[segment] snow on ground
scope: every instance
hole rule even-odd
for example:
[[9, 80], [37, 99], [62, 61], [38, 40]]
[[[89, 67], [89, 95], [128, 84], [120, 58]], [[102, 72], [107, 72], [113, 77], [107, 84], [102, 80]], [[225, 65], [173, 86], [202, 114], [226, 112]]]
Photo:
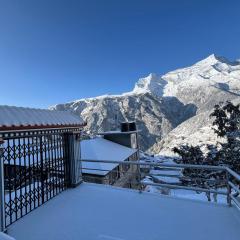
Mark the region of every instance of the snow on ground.
[[[149, 183], [163, 183], [181, 185], [180, 177], [182, 177], [182, 173], [181, 169], [169, 169], [158, 167], [154, 167], [154, 169], [149, 170], [149, 173], [145, 177], [142, 182]], [[171, 189], [164, 187], [147, 185], [146, 183], [146, 186], [144, 190], [147, 192], [168, 195], [180, 198], [196, 200], [207, 201], [209, 201], [205, 192], [199, 192], [181, 189]], [[141, 152], [140, 157], [142, 162], [162, 163], [175, 164], [174, 160], [175, 159], [171, 157], [167, 157], [160, 155], [155, 155], [157, 156], [149, 155]], [[216, 196], [218, 204], [219, 203], [226, 203], [227, 200], [225, 195], [218, 195]], [[213, 202], [214, 197], [213, 193], [210, 195]], [[162, 176], [164, 175], [169, 175], [167, 176]]]
[[5, 234], [2, 232], [0, 232], [0, 240], [13, 240], [15, 239], [11, 237], [6, 234]]
[[[178, 178], [180, 177], [174, 177], [173, 174], [178, 174], [178, 171], [156, 170], [151, 170], [149, 174], [156, 182], [159, 181], [157, 182], [177, 184], [181, 183], [180, 179]], [[170, 176], [160, 176], [157, 174], [161, 174], [172, 175]]]
[[[54, 195], [59, 193], [63, 191], [62, 188], [63, 183], [64, 185], [63, 179], [61, 179], [54, 177], [52, 177], [47, 180], [49, 181], [44, 183], [46, 184], [43, 190], [41, 182], [36, 182], [16, 190], [17, 191], [5, 191], [5, 197], [6, 211], [14, 211], [14, 214], [12, 214], [12, 219], [13, 223], [15, 221], [22, 216], [26, 215], [28, 213], [37, 206], [39, 206], [43, 204], [41, 196], [39, 196], [38, 192], [39, 194], [42, 190], [45, 194], [45, 202], [47, 198], [48, 199], [52, 198]], [[11, 220], [9, 215], [7, 215], [6, 218], [6, 225], [9, 225]], [[22, 210], [19, 206], [19, 203], [23, 205]], [[16, 212], [16, 208], [17, 206], [17, 210]]]
[[9, 227], [8, 234], [14, 237], [18, 240], [40, 240], [44, 239], [53, 240], [99, 240], [157, 240], [161, 239], [168, 240], [178, 239], [191, 240], [213, 239], [222, 240], [238, 240], [240, 233], [240, 212], [234, 207], [229, 207], [225, 205], [176, 198], [157, 194], [141, 193], [137, 191], [94, 184], [85, 183], [76, 188], [67, 190]]
[[[182, 189], [174, 189], [173, 191], [172, 189], [170, 195], [176, 197], [188, 199], [197, 200], [206, 201], [208, 200], [206, 194], [202, 192], [200, 193], [196, 193], [195, 191], [191, 191]], [[222, 195], [217, 195], [217, 203], [221, 203], [226, 204], [227, 201], [226, 196]], [[211, 194], [211, 199], [214, 199], [213, 194]]]

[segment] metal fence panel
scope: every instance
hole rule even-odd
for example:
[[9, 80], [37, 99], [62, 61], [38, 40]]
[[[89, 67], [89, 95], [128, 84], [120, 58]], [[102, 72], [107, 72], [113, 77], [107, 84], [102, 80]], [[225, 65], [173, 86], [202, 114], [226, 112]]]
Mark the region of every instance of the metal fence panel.
[[67, 169], [68, 160], [65, 153], [68, 146], [65, 141], [64, 134], [74, 129], [50, 129], [48, 130], [38, 130], [19, 132], [5, 132], [0, 134], [4, 140], [2, 158], [4, 165], [4, 191], [5, 213], [5, 226], [8, 226], [30, 212], [43, 204], [66, 189], [68, 180]]

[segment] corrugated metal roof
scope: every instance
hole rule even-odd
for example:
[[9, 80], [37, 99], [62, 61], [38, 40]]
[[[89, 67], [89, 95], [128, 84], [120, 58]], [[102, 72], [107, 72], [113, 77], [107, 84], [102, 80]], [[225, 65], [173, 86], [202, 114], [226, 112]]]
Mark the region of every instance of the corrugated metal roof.
[[75, 127], [82, 126], [86, 123], [79, 117], [67, 111], [59, 111], [43, 109], [26, 108], [22, 107], [8, 106], [0, 106], [0, 130], [11, 130], [27, 128], [52, 127]]

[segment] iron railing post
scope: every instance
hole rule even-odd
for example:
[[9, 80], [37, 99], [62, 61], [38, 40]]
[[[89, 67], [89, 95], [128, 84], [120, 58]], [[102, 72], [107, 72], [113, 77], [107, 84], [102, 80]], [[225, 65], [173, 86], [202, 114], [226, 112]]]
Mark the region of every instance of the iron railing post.
[[43, 204], [45, 201], [45, 194], [44, 187], [45, 189], [44, 176], [44, 164], [43, 160], [44, 162], [43, 155], [43, 142], [42, 138], [44, 137], [41, 136], [39, 137], [40, 141], [40, 150], [39, 148], [40, 152], [40, 176], [41, 180], [40, 178], [41, 184], [42, 198], [41, 202], [42, 201], [41, 203]]
[[70, 132], [65, 134], [64, 138], [65, 152], [65, 158], [67, 161], [66, 165], [67, 169], [66, 176], [67, 174], [67, 185], [70, 187], [75, 187], [81, 183], [82, 181], [81, 161], [81, 157], [80, 140], [80, 132]]
[[229, 183], [230, 179], [230, 177], [228, 171], [226, 171], [226, 177], [227, 191], [227, 204], [230, 206], [232, 206], [231, 197], [231, 191], [232, 189]]
[[5, 195], [4, 186], [4, 162], [2, 157], [3, 153], [3, 149], [2, 144], [3, 142], [0, 137], [0, 230], [1, 232], [5, 232], [6, 231], [5, 216], [5, 198], [4, 193]]

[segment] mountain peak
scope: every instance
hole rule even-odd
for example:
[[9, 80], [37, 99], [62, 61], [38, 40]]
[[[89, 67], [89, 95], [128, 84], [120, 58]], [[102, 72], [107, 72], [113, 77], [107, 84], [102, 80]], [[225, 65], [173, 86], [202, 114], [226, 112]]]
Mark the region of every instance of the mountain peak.
[[218, 63], [222, 63], [232, 66], [239, 65], [239, 60], [231, 61], [226, 58], [222, 56], [217, 56], [216, 54], [212, 54], [210, 55], [206, 58], [196, 63], [196, 65], [213, 65]]
[[204, 59], [197, 62], [196, 65], [211, 65], [215, 64], [223, 59], [222, 57], [216, 56], [216, 54], [212, 54], [210, 55]]
[[150, 73], [147, 77], [143, 78], [140, 78], [136, 84], [133, 90], [133, 93], [138, 94], [149, 92], [153, 94], [158, 96], [162, 96], [163, 92], [163, 89], [166, 84], [166, 81], [165, 81], [158, 75], [154, 73]]

